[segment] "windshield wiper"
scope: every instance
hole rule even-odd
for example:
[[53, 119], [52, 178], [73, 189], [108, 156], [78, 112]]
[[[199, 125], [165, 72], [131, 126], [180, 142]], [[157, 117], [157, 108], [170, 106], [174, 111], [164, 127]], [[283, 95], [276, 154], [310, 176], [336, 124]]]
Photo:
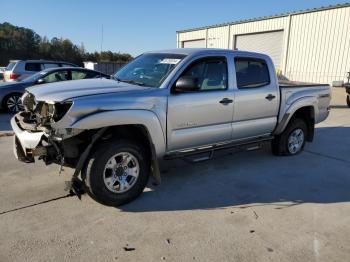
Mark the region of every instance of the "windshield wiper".
[[125, 80], [117, 78], [114, 78], [115, 80], [119, 82], [123, 82], [131, 84], [139, 85], [140, 86], [144, 86], [145, 84], [146, 83], [136, 81], [134, 80]]

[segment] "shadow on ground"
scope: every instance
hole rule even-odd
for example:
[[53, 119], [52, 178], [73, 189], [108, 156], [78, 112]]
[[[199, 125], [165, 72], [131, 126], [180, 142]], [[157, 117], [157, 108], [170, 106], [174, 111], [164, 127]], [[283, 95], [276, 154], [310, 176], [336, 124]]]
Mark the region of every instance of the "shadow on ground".
[[340, 150], [344, 150], [350, 153], [350, 128], [341, 127], [337, 128], [317, 128], [314, 144], [308, 144], [304, 153], [293, 157], [277, 157], [272, 155], [267, 147], [259, 151], [234, 154], [220, 153], [211, 161], [194, 164], [189, 164], [179, 160], [171, 163], [167, 172], [162, 172], [162, 185], [144, 193], [135, 201], [127, 205], [120, 207], [121, 210], [131, 212], [144, 212], [167, 211], [201, 209], [213, 209], [246, 205], [274, 205], [279, 209], [303, 203], [315, 203], [324, 204], [350, 201], [350, 154], [340, 159], [327, 154], [328, 145], [331, 141], [321, 138], [327, 134], [343, 137], [344, 143], [338, 146]]

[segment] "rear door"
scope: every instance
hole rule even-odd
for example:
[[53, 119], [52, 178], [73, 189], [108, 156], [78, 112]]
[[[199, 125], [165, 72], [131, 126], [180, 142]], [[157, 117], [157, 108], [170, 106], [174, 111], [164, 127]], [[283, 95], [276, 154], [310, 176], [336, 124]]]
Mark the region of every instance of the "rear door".
[[233, 124], [232, 140], [247, 138], [251, 138], [271, 134], [275, 127], [277, 122], [277, 118], [279, 107], [279, 99], [278, 85], [274, 76], [275, 73], [271, 61], [268, 61], [262, 58], [248, 57], [235, 57], [234, 60], [236, 79]]
[[[191, 92], [181, 93], [170, 93], [168, 100], [167, 137], [168, 144], [167, 145], [169, 151], [173, 151], [190, 148], [209, 145], [215, 143], [227, 141], [231, 139], [232, 128], [233, 100], [233, 91], [229, 87], [227, 63], [227, 59], [224, 55], [219, 57], [207, 57], [198, 59], [192, 62], [183, 72], [180, 76], [193, 77], [199, 79], [200, 90]], [[225, 98], [232, 101], [227, 103], [222, 102]]]

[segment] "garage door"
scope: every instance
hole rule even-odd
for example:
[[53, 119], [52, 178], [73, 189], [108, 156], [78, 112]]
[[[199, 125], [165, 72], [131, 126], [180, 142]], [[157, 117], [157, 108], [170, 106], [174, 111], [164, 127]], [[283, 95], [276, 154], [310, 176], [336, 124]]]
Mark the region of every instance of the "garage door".
[[196, 39], [198, 40], [183, 41], [183, 48], [205, 48], [206, 46], [205, 39]]
[[275, 65], [275, 67], [281, 69], [281, 62], [283, 47], [283, 31], [275, 31], [273, 32], [269, 32], [252, 34], [240, 35], [236, 35], [236, 42], [235, 47], [239, 50], [251, 51], [256, 52], [263, 53], [269, 55], [272, 59]]

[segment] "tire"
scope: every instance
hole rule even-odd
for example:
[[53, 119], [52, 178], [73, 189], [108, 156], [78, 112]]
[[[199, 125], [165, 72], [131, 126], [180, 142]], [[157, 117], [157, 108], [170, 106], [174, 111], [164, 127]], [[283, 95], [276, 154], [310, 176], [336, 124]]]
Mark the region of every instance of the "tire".
[[[143, 191], [147, 184], [150, 172], [150, 160], [146, 153], [146, 150], [138, 144], [127, 140], [113, 140], [108, 143], [104, 143], [99, 146], [92, 155], [82, 173], [89, 195], [97, 201], [103, 204], [111, 206], [119, 206], [130, 202], [139, 196]], [[127, 176], [128, 173], [138, 174], [136, 179], [134, 176]], [[128, 154], [129, 158], [125, 158]]]
[[307, 126], [304, 120], [296, 118], [293, 118], [282, 133], [274, 138], [271, 143], [272, 154], [280, 156], [285, 156], [296, 155], [303, 151], [306, 142], [307, 132]]
[[20, 100], [22, 95], [21, 93], [12, 93], [4, 97], [2, 105], [6, 112], [12, 113], [16, 113], [22, 110], [23, 110], [23, 106]]
[[350, 95], [347, 95], [346, 101], [348, 106], [349, 108], [350, 106]]

